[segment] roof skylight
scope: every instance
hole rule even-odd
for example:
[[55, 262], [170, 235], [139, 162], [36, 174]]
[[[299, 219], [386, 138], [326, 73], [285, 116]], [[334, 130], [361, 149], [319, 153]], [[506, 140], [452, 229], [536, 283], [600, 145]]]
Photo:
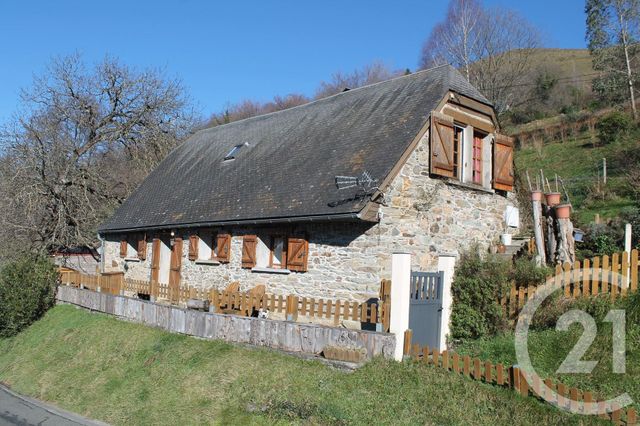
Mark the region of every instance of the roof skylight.
[[244, 145], [245, 144], [242, 144], [234, 146], [224, 158], [225, 161], [235, 159], [235, 157], [239, 151]]

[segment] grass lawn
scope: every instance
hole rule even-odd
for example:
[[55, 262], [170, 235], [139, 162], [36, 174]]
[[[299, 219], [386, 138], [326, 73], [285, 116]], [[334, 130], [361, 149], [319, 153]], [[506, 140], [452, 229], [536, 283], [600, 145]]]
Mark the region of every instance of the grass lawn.
[[291, 424], [573, 424], [598, 422], [597, 419], [572, 416], [535, 400], [520, 397], [512, 391], [483, 384], [417, 363], [398, 363], [378, 359], [353, 373], [346, 373], [320, 363], [270, 351], [196, 339], [117, 320], [102, 314], [93, 314], [68, 306], [58, 306], [51, 310], [44, 318], [16, 337], [0, 341], [0, 380], [19, 392], [54, 403], [63, 408], [115, 424]]
[[[582, 326], [575, 324], [566, 332], [553, 329], [530, 331], [528, 342], [530, 356], [534, 367], [541, 377], [557, 379], [571, 387], [576, 387], [584, 391], [592, 391], [599, 398], [612, 398], [626, 391], [634, 399], [636, 408], [640, 408], [640, 337], [640, 326], [629, 326], [626, 333], [626, 374], [614, 374], [612, 368], [612, 328], [610, 323], [598, 323], [598, 334], [586, 353], [581, 359], [587, 361], [594, 360], [599, 362], [591, 374], [556, 374], [557, 369], [582, 335]], [[517, 364], [512, 333], [490, 339], [468, 341], [456, 347], [457, 352], [510, 365]]]

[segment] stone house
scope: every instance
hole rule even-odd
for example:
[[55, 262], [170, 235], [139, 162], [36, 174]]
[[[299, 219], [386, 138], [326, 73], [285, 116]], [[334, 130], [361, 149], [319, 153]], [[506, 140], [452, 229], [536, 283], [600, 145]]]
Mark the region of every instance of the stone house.
[[175, 287], [182, 285], [224, 288], [232, 281], [240, 281], [242, 290], [264, 283], [270, 293], [359, 300], [376, 295], [382, 278], [390, 278], [391, 252], [411, 252], [415, 269], [434, 270], [438, 253], [458, 253], [475, 243], [487, 247], [498, 242], [499, 235], [505, 231], [504, 211], [513, 204], [512, 140], [497, 133], [495, 112], [489, 101], [451, 66], [443, 66], [348, 91], [296, 107], [199, 131], [170, 153], [99, 230], [104, 243], [102, 271], [124, 271], [127, 278], [159, 282]]

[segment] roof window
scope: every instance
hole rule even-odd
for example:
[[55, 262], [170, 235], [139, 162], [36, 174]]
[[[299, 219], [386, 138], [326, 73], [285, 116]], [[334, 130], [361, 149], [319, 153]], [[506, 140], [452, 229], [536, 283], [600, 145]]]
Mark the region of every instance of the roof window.
[[245, 144], [242, 144], [234, 146], [224, 158], [225, 161], [229, 160], [233, 160], [239, 151]]

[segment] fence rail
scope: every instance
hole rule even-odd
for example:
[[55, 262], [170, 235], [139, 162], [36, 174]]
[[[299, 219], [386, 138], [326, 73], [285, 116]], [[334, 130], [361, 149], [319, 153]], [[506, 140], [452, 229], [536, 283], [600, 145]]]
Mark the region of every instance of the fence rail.
[[[564, 297], [571, 298], [607, 294], [614, 300], [638, 289], [639, 266], [640, 266], [638, 250], [634, 249], [630, 254], [626, 252], [616, 253], [611, 256], [596, 257], [572, 264], [556, 265], [555, 274], [546, 279], [553, 278], [555, 284], [561, 286]], [[502, 306], [507, 315], [511, 319], [515, 318], [527, 301], [533, 297], [537, 290], [537, 285], [519, 286], [513, 283], [508, 293], [501, 301]]]
[[[522, 396], [542, 399], [553, 405], [560, 407], [577, 409], [579, 402], [583, 402], [590, 406], [583, 407], [583, 415], [588, 413], [585, 409], [592, 407], [596, 400], [592, 392], [584, 391], [547, 378], [543, 382], [537, 377], [533, 377], [530, 385], [522, 371], [515, 366], [506, 366], [500, 363], [495, 364], [490, 361], [473, 358], [467, 355], [463, 356], [451, 351], [442, 351], [426, 346], [422, 347], [417, 344], [412, 344], [412, 330], [406, 330], [404, 337], [404, 355], [423, 363], [457, 374], [461, 374], [471, 379], [489, 384], [513, 389]], [[637, 413], [634, 407], [623, 409], [613, 404], [607, 405], [603, 402], [598, 402], [597, 409], [605, 408], [608, 412], [600, 415], [601, 418], [609, 420], [617, 424], [624, 423], [628, 425], [637, 425]], [[557, 394], [546, 394], [542, 383]]]
[[[345, 320], [360, 322], [378, 330], [388, 331], [390, 318], [390, 280], [381, 280], [380, 299], [376, 302], [362, 302], [304, 297], [293, 295], [281, 295], [211, 289], [203, 289], [190, 286], [181, 286], [176, 290], [164, 284], [124, 278], [124, 272], [98, 275], [88, 275], [77, 272], [61, 272], [61, 282], [64, 284], [112, 294], [127, 292], [186, 303], [190, 299], [208, 300], [216, 312], [229, 313], [247, 316], [254, 315], [261, 309], [286, 315], [287, 319], [296, 320], [300, 316], [312, 319], [333, 321], [334, 326]], [[176, 295], [171, 293], [177, 291]]]

